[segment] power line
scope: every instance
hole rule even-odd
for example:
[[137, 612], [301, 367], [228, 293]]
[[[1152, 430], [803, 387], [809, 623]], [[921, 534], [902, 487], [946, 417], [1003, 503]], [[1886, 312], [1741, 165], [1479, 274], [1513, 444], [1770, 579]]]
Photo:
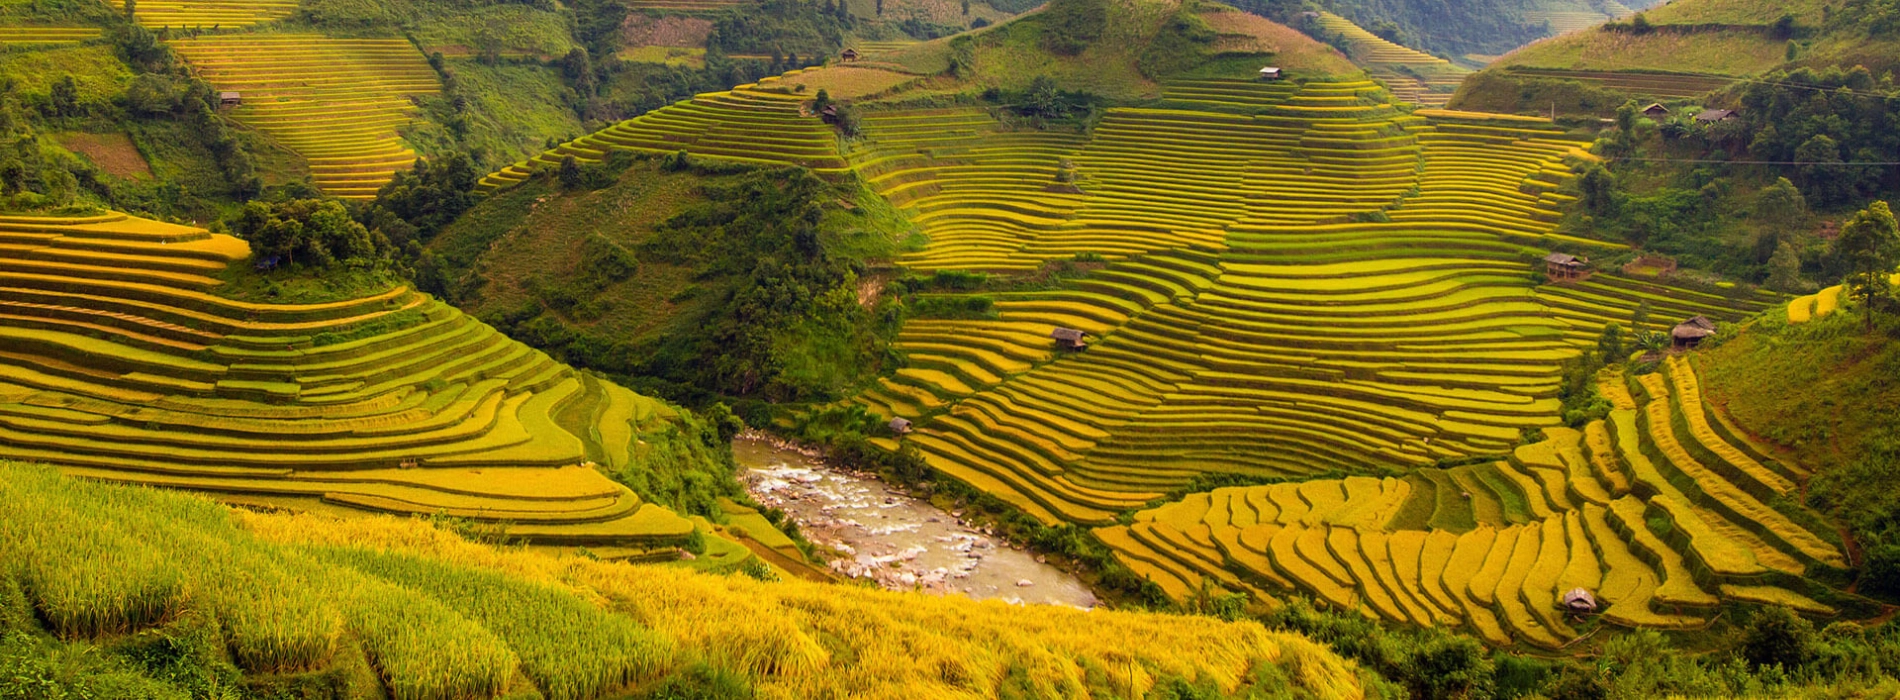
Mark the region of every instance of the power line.
[[1889, 161], [1883, 162], [1873, 161], [1837, 162], [1738, 160], [1649, 158], [1632, 157], [1605, 157], [1606, 160], [1689, 163], [1752, 165], [1825, 165], [1856, 166], [1900, 166], [1900, 161]]

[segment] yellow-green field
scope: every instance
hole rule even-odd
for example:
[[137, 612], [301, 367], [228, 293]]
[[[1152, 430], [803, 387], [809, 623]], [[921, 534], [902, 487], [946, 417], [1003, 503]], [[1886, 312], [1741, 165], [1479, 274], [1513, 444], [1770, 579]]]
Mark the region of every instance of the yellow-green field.
[[[861, 136], [839, 147], [835, 134], [796, 130], [813, 153], [830, 144], [844, 166], [909, 214], [929, 242], [898, 260], [906, 268], [1020, 274], [1085, 261], [1088, 274], [1048, 290], [989, 292], [993, 319], [912, 319], [894, 342], [906, 363], [852, 401], [882, 415], [915, 421], [904, 441], [935, 471], [970, 484], [1045, 522], [1090, 524], [1127, 564], [1180, 600], [1213, 586], [1269, 598], [1290, 589], [1392, 622], [1466, 625], [1492, 642], [1558, 647], [1582, 634], [1553, 607], [1564, 590], [1583, 585], [1609, 602], [1600, 620], [1628, 626], [1680, 628], [1705, 624], [1724, 601], [1801, 600], [1814, 613], [1855, 601], [1806, 582], [1846, 568], [1839, 546], [1785, 495], [1806, 473], [1749, 451], [1704, 417], [1694, 374], [1673, 362], [1642, 384], [1605, 383], [1617, 414], [1574, 430], [1559, 427], [1561, 367], [1646, 305], [1655, 325], [1699, 314], [1730, 321], [1779, 307], [1784, 297], [1741, 288], [1718, 294], [1605, 272], [1561, 285], [1538, 280], [1547, 250], [1618, 247], [1554, 233], [1573, 168], [1594, 159], [1578, 141], [1541, 119], [1438, 110], [1404, 111], [1374, 82], [1183, 80], [1165, 84], [1150, 106], [1109, 108], [1087, 133], [1014, 127], [982, 108], [862, 108]], [[1212, 473], [1286, 481], [1272, 488], [1224, 489], [1150, 511], [1150, 502]], [[679, 143], [720, 133], [688, 121], [655, 119], [651, 128], [636, 120], [563, 148], [572, 153], [666, 124]], [[722, 94], [695, 99], [691, 111], [749, 109], [748, 121], [817, 120], [756, 96], [751, 106]], [[753, 162], [799, 162], [776, 141], [708, 154]], [[1091, 334], [1084, 352], [1057, 351], [1048, 334], [1061, 327]], [[1530, 429], [1545, 430], [1543, 442], [1519, 447]], [[1129, 510], [1141, 511], [1133, 526], [1114, 525]], [[523, 169], [490, 177], [501, 187]]]
[[1399, 99], [1426, 107], [1442, 107], [1447, 103], [1458, 84], [1469, 71], [1446, 60], [1397, 44], [1375, 35], [1344, 18], [1329, 12], [1321, 12], [1319, 22], [1323, 28], [1344, 38], [1349, 47], [1349, 53], [1354, 61], [1368, 70], [1372, 76], [1382, 81]]
[[244, 103], [228, 111], [233, 118], [257, 130], [306, 159], [315, 185], [330, 195], [367, 200], [398, 171], [410, 168], [418, 156], [403, 141], [397, 131], [411, 121], [415, 110], [410, 97], [439, 92], [440, 80], [417, 48], [404, 39], [340, 39], [308, 34], [222, 34], [173, 41], [172, 45], [198, 73], [220, 91], [237, 91]]
[[515, 536], [548, 543], [661, 545], [678, 542], [693, 529], [688, 521], [640, 498], [593, 467], [620, 470], [642, 463], [648, 431], [673, 429], [673, 408], [574, 370], [425, 295], [400, 287], [360, 299], [322, 304], [253, 304], [214, 295], [226, 265], [250, 263], [245, 242], [195, 228], [112, 214], [84, 218], [0, 217], [0, 238], [9, 246], [0, 266], [0, 433], [0, 458], [60, 465], [69, 474], [97, 480], [209, 491], [240, 502], [423, 515], [440, 514], [503, 524]]
[[[1593, 592], [1605, 606], [1600, 620], [1630, 628], [1701, 628], [1723, 601], [1784, 604], [1809, 615], [1834, 616], [1839, 610], [1819, 600], [1837, 595], [1809, 578], [1817, 571], [1846, 569], [1846, 559], [1839, 547], [1766, 505], [1742, 484], [1791, 488], [1794, 468], [1750, 455], [1706, 420], [1695, 373], [1686, 361], [1671, 357], [1662, 373], [1641, 377], [1648, 399], [1642, 410], [1624, 409], [1582, 431], [1549, 427], [1546, 441], [1516, 448], [1508, 460], [1474, 467], [1418, 469], [1403, 478], [1354, 477], [1215, 490], [1137, 514], [1133, 525], [1098, 529], [1124, 560], [1177, 598], [1187, 598], [1209, 583], [1271, 594], [1289, 589], [1375, 619], [1422, 625], [1455, 625], [1498, 645], [1519, 643], [1556, 650], [1581, 636], [1556, 601], [1577, 586]], [[1615, 445], [1584, 436], [1608, 433]]]
[[748, 682], [760, 698], [997, 698], [1015, 693], [1038, 698], [1118, 697], [1151, 691], [1162, 678], [1192, 679], [1232, 693], [1249, 689], [1331, 700], [1364, 698], [1358, 668], [1316, 643], [1249, 622], [1226, 623], [1209, 617], [1029, 606], [789, 580], [775, 582], [473, 544], [420, 520], [231, 512], [200, 498], [74, 481], [43, 468], [0, 465], [0, 619], [34, 621], [67, 640], [109, 642], [140, 631], [182, 637], [200, 629], [244, 671], [258, 677], [313, 675], [340, 696], [428, 700], [541, 697], [558, 700], [646, 696], [660, 678], [695, 664], [711, 665]]

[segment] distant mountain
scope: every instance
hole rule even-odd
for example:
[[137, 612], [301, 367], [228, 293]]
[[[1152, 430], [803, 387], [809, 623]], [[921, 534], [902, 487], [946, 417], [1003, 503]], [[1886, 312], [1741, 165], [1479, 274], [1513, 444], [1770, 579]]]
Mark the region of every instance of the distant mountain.
[[1500, 58], [1464, 85], [1450, 104], [1456, 108], [1514, 112], [1549, 111], [1606, 115], [1626, 100], [1695, 102], [1698, 97], [1777, 71], [1866, 66], [1875, 77], [1900, 67], [1900, 22], [1893, 11], [1869, 4], [1838, 8], [1818, 0], [1767, 2], [1760, 0], [1678, 0], [1629, 19], [1535, 43]]

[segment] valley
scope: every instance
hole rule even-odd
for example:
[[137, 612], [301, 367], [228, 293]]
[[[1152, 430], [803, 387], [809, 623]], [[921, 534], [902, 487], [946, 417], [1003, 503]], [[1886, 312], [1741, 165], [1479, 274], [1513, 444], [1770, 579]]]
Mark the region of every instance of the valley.
[[0, 6], [0, 364], [0, 697], [402, 699], [1884, 697], [1899, 692], [1900, 435], [1891, 424], [1900, 333], [1900, 170], [1894, 10], [1879, 3], [1775, 6], [1749, 0], [1486, 0], [1454, 6], [1409, 0], [965, 0], [740, 0], [92, 2]]

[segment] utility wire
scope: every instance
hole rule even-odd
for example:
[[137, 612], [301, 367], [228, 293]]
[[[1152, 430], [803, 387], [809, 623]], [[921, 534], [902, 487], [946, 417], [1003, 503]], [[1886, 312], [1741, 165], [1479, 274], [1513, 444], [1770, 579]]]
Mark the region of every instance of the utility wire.
[[1695, 163], [1749, 165], [1829, 165], [1852, 166], [1900, 166], [1900, 161], [1836, 162], [1790, 161], [1730, 160], [1708, 159], [1681, 159], [1626, 157], [1604, 157], [1608, 160], [1656, 162]]

